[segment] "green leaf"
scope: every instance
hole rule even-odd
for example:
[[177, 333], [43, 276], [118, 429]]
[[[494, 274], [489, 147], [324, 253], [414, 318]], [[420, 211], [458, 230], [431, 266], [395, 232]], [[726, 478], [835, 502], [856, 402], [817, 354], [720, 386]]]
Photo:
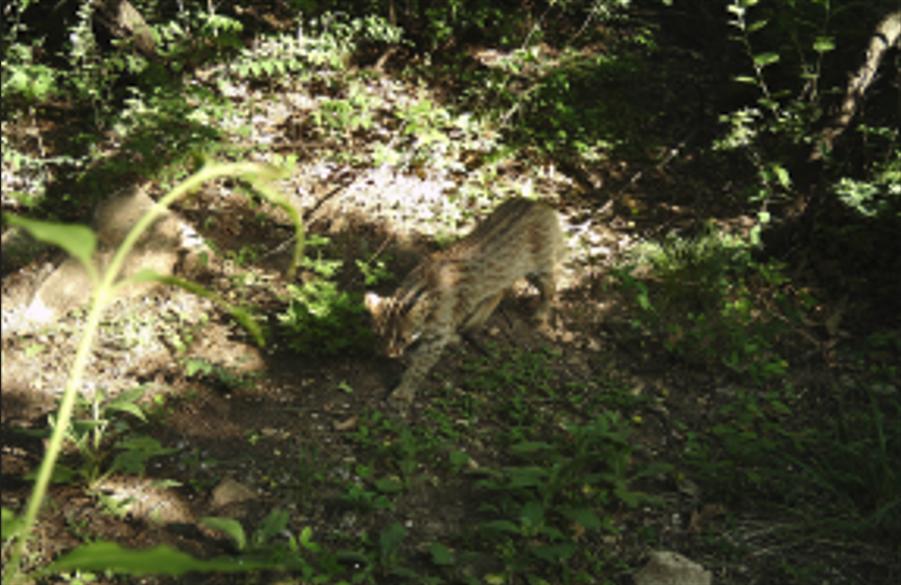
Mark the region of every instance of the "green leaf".
[[374, 484], [377, 490], [382, 493], [389, 494], [400, 493], [403, 489], [403, 483], [398, 477], [387, 477], [385, 478], [381, 478], [375, 481]]
[[495, 520], [486, 522], [480, 524], [480, 528], [487, 531], [496, 532], [504, 532], [512, 534], [519, 534], [520, 532], [519, 526], [508, 520]]
[[576, 545], [572, 543], [564, 543], [551, 545], [537, 546], [531, 549], [531, 552], [537, 557], [545, 561], [554, 563], [564, 561], [571, 557], [575, 553], [577, 549]]
[[306, 526], [301, 531], [299, 540], [302, 547], [314, 553], [320, 552], [321, 548], [319, 545], [312, 540], [313, 534], [312, 527]]
[[173, 276], [161, 274], [149, 269], [142, 269], [130, 277], [126, 282], [156, 282], [181, 288], [196, 295], [209, 300], [228, 313], [243, 327], [249, 332], [259, 346], [265, 346], [265, 340], [262, 329], [253, 316], [246, 310], [230, 304], [221, 297], [199, 284], [192, 281]]
[[764, 67], [777, 62], [781, 59], [779, 53], [769, 52], [767, 53], [762, 53], [754, 56], [753, 60], [756, 66], [760, 67]]
[[221, 557], [207, 560], [198, 559], [163, 544], [152, 549], [142, 550], [127, 549], [114, 542], [96, 542], [79, 547], [55, 561], [42, 572], [46, 574], [55, 574], [78, 570], [87, 571], [109, 571], [115, 573], [134, 575], [181, 575], [190, 571], [205, 572], [243, 572], [277, 568], [277, 564], [245, 559]]
[[289, 521], [289, 515], [286, 511], [276, 508], [271, 511], [263, 521], [260, 527], [254, 532], [253, 539], [255, 545], [260, 546], [264, 545], [274, 536], [286, 529]]
[[602, 524], [599, 518], [591, 508], [564, 508], [561, 511], [564, 516], [571, 521], [576, 523], [588, 530], [596, 530], [601, 528]]
[[835, 42], [833, 37], [825, 36], [820, 36], [815, 39], [813, 44], [813, 48], [815, 52], [820, 53], [824, 53], [829, 52], [835, 49]]
[[454, 564], [455, 560], [453, 551], [447, 547], [439, 543], [432, 543], [429, 547], [432, 563], [438, 566], [450, 566]]
[[[60, 463], [58, 463], [54, 466], [50, 480], [52, 484], [71, 484], [78, 476], [78, 472], [71, 467]], [[25, 478], [31, 480], [37, 479], [37, 469], [35, 469], [26, 473]]]
[[140, 406], [135, 403], [142, 398], [146, 390], [143, 386], [139, 386], [130, 390], [123, 392], [107, 403], [104, 407], [110, 410], [125, 412], [131, 414], [142, 421], [147, 422], [146, 416]]
[[5, 542], [15, 536], [19, 529], [20, 523], [14, 512], [4, 507], [5, 508], [0, 508], [0, 518], [2, 518], [2, 522], [0, 522], [0, 533], [2, 533], [2, 539]]
[[460, 450], [455, 450], [450, 452], [448, 456], [451, 467], [457, 472], [469, 463], [471, 458], [468, 453]]
[[785, 168], [780, 165], [772, 165], [772, 170], [777, 180], [781, 187], [788, 189], [791, 185], [791, 178], [789, 172]]
[[406, 536], [407, 530], [398, 522], [394, 522], [381, 531], [379, 538], [379, 546], [382, 559], [386, 559], [392, 556], [398, 549], [401, 543]]
[[238, 550], [243, 550], [246, 546], [246, 537], [245, 532], [240, 522], [231, 518], [223, 517], [203, 517], [200, 521], [201, 524], [209, 528], [225, 533], [235, 544]]
[[546, 482], [549, 471], [547, 468], [538, 466], [525, 466], [521, 467], [508, 468], [510, 489], [516, 489], [542, 486]]
[[13, 214], [4, 214], [4, 218], [8, 223], [21, 227], [30, 233], [35, 239], [58, 246], [82, 263], [85, 267], [93, 281], [97, 280], [96, 270], [92, 263], [92, 258], [96, 248], [96, 236], [91, 229], [83, 225], [67, 224], [34, 220], [26, 218]]
[[747, 28], [748, 32], [755, 32], [763, 28], [770, 22], [766, 19], [756, 21], [749, 24]]
[[521, 456], [539, 452], [545, 452], [553, 449], [552, 445], [546, 442], [540, 441], [523, 441], [512, 446], [510, 449], [512, 453]]
[[167, 454], [176, 450], [163, 447], [156, 438], [145, 436], [135, 436], [119, 442], [116, 447], [123, 450], [114, 459], [109, 470], [134, 475], [142, 474], [147, 461], [153, 457]]
[[544, 523], [544, 507], [540, 502], [534, 501], [528, 501], [522, 508], [520, 514], [520, 519], [524, 527], [532, 528], [540, 526]]

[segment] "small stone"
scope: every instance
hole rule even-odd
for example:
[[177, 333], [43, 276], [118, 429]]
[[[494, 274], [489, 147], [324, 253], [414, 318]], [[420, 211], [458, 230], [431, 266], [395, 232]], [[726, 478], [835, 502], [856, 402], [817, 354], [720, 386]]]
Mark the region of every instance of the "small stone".
[[668, 551], [656, 551], [651, 553], [647, 565], [634, 575], [635, 585], [712, 585], [712, 575], [700, 565], [677, 553]]
[[232, 504], [239, 503], [257, 498], [256, 492], [250, 488], [230, 478], [226, 478], [212, 491], [212, 507], [216, 509], [222, 508]]

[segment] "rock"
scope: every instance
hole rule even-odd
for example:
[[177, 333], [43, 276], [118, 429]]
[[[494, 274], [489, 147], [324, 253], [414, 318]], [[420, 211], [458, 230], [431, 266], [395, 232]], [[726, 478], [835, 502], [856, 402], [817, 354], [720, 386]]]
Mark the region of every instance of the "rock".
[[239, 503], [258, 498], [255, 491], [233, 479], [227, 478], [221, 482], [212, 492], [212, 500], [211, 504], [214, 509], [220, 509], [233, 504]]
[[650, 553], [649, 563], [634, 575], [635, 585], [711, 585], [712, 581], [711, 573], [698, 564], [677, 553], [666, 551], [657, 551]]
[[[52, 323], [73, 308], [85, 305], [90, 299], [92, 290], [90, 278], [80, 263], [69, 257], [38, 286], [29, 306], [24, 310], [23, 319], [25, 327]], [[179, 258], [186, 232], [192, 231], [175, 213], [166, 212], [141, 238], [125, 261], [120, 274], [120, 279], [133, 275], [144, 268], [165, 275], [171, 274]], [[95, 256], [95, 263], [101, 273], [113, 258], [117, 247], [135, 224], [155, 203], [140, 186], [128, 193], [114, 197], [100, 205], [95, 215], [95, 230], [98, 241], [98, 250]], [[142, 283], [119, 287], [117, 296], [131, 297], [145, 293], [154, 283]]]

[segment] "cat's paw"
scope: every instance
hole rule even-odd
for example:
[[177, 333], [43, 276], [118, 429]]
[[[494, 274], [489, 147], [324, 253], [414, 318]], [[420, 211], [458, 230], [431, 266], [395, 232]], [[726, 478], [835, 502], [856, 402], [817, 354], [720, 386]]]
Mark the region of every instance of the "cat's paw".
[[401, 385], [394, 389], [386, 398], [386, 402], [388, 406], [403, 416], [406, 416], [409, 412], [415, 396], [415, 389]]

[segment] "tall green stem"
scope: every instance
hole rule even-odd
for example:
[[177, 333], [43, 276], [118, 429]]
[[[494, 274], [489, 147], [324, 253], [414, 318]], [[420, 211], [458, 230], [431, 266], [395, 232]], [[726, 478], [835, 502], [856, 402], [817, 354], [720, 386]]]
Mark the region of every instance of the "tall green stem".
[[[34, 486], [16, 534], [13, 549], [4, 574], [4, 582], [12, 585], [23, 581], [25, 576], [20, 573], [20, 563], [38, 516], [69, 426], [76, 398], [102, 313], [111, 298], [116, 280], [128, 255], [144, 232], [164, 213], [173, 202], [189, 193], [207, 181], [225, 176], [272, 178], [275, 174], [271, 168], [255, 163], [229, 163], [206, 166], [183, 182], [158, 201], [147, 213], [143, 215], [129, 232], [117, 250], [94, 292], [85, 326], [58, 410], [55, 425], [38, 472]], [[261, 186], [264, 194], [286, 209], [293, 210], [271, 191]], [[295, 209], [291, 219], [299, 218]], [[302, 236], [297, 239], [302, 246]]]

